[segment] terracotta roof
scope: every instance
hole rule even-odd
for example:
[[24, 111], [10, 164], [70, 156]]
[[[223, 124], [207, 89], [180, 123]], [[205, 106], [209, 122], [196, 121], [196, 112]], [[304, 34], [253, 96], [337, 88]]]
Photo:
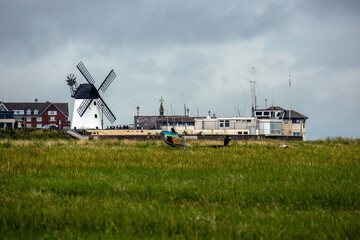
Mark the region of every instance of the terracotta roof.
[[69, 116], [68, 105], [68, 103], [61, 103], [43, 102], [2, 102], [9, 111], [20, 110], [24, 110], [26, 114], [26, 110], [30, 109], [33, 112], [36, 108], [38, 111], [40, 115], [43, 111], [44, 111], [52, 104], [53, 104], [62, 112], [67, 116]]

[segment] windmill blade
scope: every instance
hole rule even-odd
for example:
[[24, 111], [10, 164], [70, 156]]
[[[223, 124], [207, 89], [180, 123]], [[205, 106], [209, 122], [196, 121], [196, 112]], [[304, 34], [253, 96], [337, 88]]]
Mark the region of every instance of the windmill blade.
[[115, 117], [104, 101], [100, 96], [99, 102], [98, 100], [99, 106], [108, 119], [111, 123], [112, 124], [114, 123], [116, 119]]
[[90, 84], [94, 84], [95, 81], [90, 74], [83, 63], [81, 61], [77, 66], [78, 69], [84, 77]]
[[94, 98], [90, 99], [84, 99], [83, 102], [82, 102], [77, 110], [78, 114], [82, 117], [84, 114], [86, 110], [87, 110]]
[[109, 86], [116, 77], [117, 76], [116, 74], [112, 69], [111, 71], [102, 83], [100, 87], [98, 88], [101, 89], [103, 93], [104, 93]]

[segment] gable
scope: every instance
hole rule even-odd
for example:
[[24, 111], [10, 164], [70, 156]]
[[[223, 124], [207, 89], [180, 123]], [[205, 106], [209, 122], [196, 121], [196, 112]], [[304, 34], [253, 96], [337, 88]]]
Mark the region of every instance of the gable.
[[[51, 104], [38, 115], [41, 116], [45, 113], [49, 111], [58, 111], [63, 115], [66, 117], [68, 117], [68, 112], [67, 103], [62, 103], [62, 109], [61, 109], [57, 106], [61, 104], [60, 102], [60, 104], [50, 103]], [[61, 110], [65, 110], [66, 111], [66, 115], [63, 111]]]
[[0, 110], [3, 111], [9, 111], [3, 103], [0, 103]]

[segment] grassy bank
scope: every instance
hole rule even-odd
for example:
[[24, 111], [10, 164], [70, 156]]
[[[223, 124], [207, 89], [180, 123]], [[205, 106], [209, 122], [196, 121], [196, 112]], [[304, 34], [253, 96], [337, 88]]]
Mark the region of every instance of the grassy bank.
[[95, 141], [88, 142], [67, 140], [47, 141], [0, 141], [0, 238], [138, 238], [231, 238], [266, 238], [279, 239], [306, 238], [317, 239], [330, 238], [353, 239], [360, 236], [360, 140], [329, 139], [316, 142], [289, 142], [287, 150], [278, 147], [285, 142], [272, 141], [256, 142], [235, 142], [230, 149], [213, 149], [200, 146], [214, 142], [192, 142], [193, 148], [176, 149], [168, 147], [161, 142]]
[[67, 135], [65, 130], [50, 130], [46, 129], [28, 128], [22, 128], [20, 129], [0, 129], [0, 140], [8, 139], [11, 140], [25, 140], [23, 139], [30, 140], [48, 140], [53, 139], [51, 140], [65, 139], [69, 139], [71, 138]]

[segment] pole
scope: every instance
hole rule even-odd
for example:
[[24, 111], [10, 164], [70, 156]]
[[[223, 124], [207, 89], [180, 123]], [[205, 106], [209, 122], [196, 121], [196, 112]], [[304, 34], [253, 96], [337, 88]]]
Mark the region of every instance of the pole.
[[291, 70], [289, 67], [289, 125], [291, 126], [290, 131], [290, 136], [292, 133], [292, 127], [291, 112]]
[[291, 118], [291, 70], [289, 67], [289, 121]]
[[102, 131], [104, 129], [103, 124], [103, 108], [101, 108], [102, 115], [101, 120], [101, 125]]

